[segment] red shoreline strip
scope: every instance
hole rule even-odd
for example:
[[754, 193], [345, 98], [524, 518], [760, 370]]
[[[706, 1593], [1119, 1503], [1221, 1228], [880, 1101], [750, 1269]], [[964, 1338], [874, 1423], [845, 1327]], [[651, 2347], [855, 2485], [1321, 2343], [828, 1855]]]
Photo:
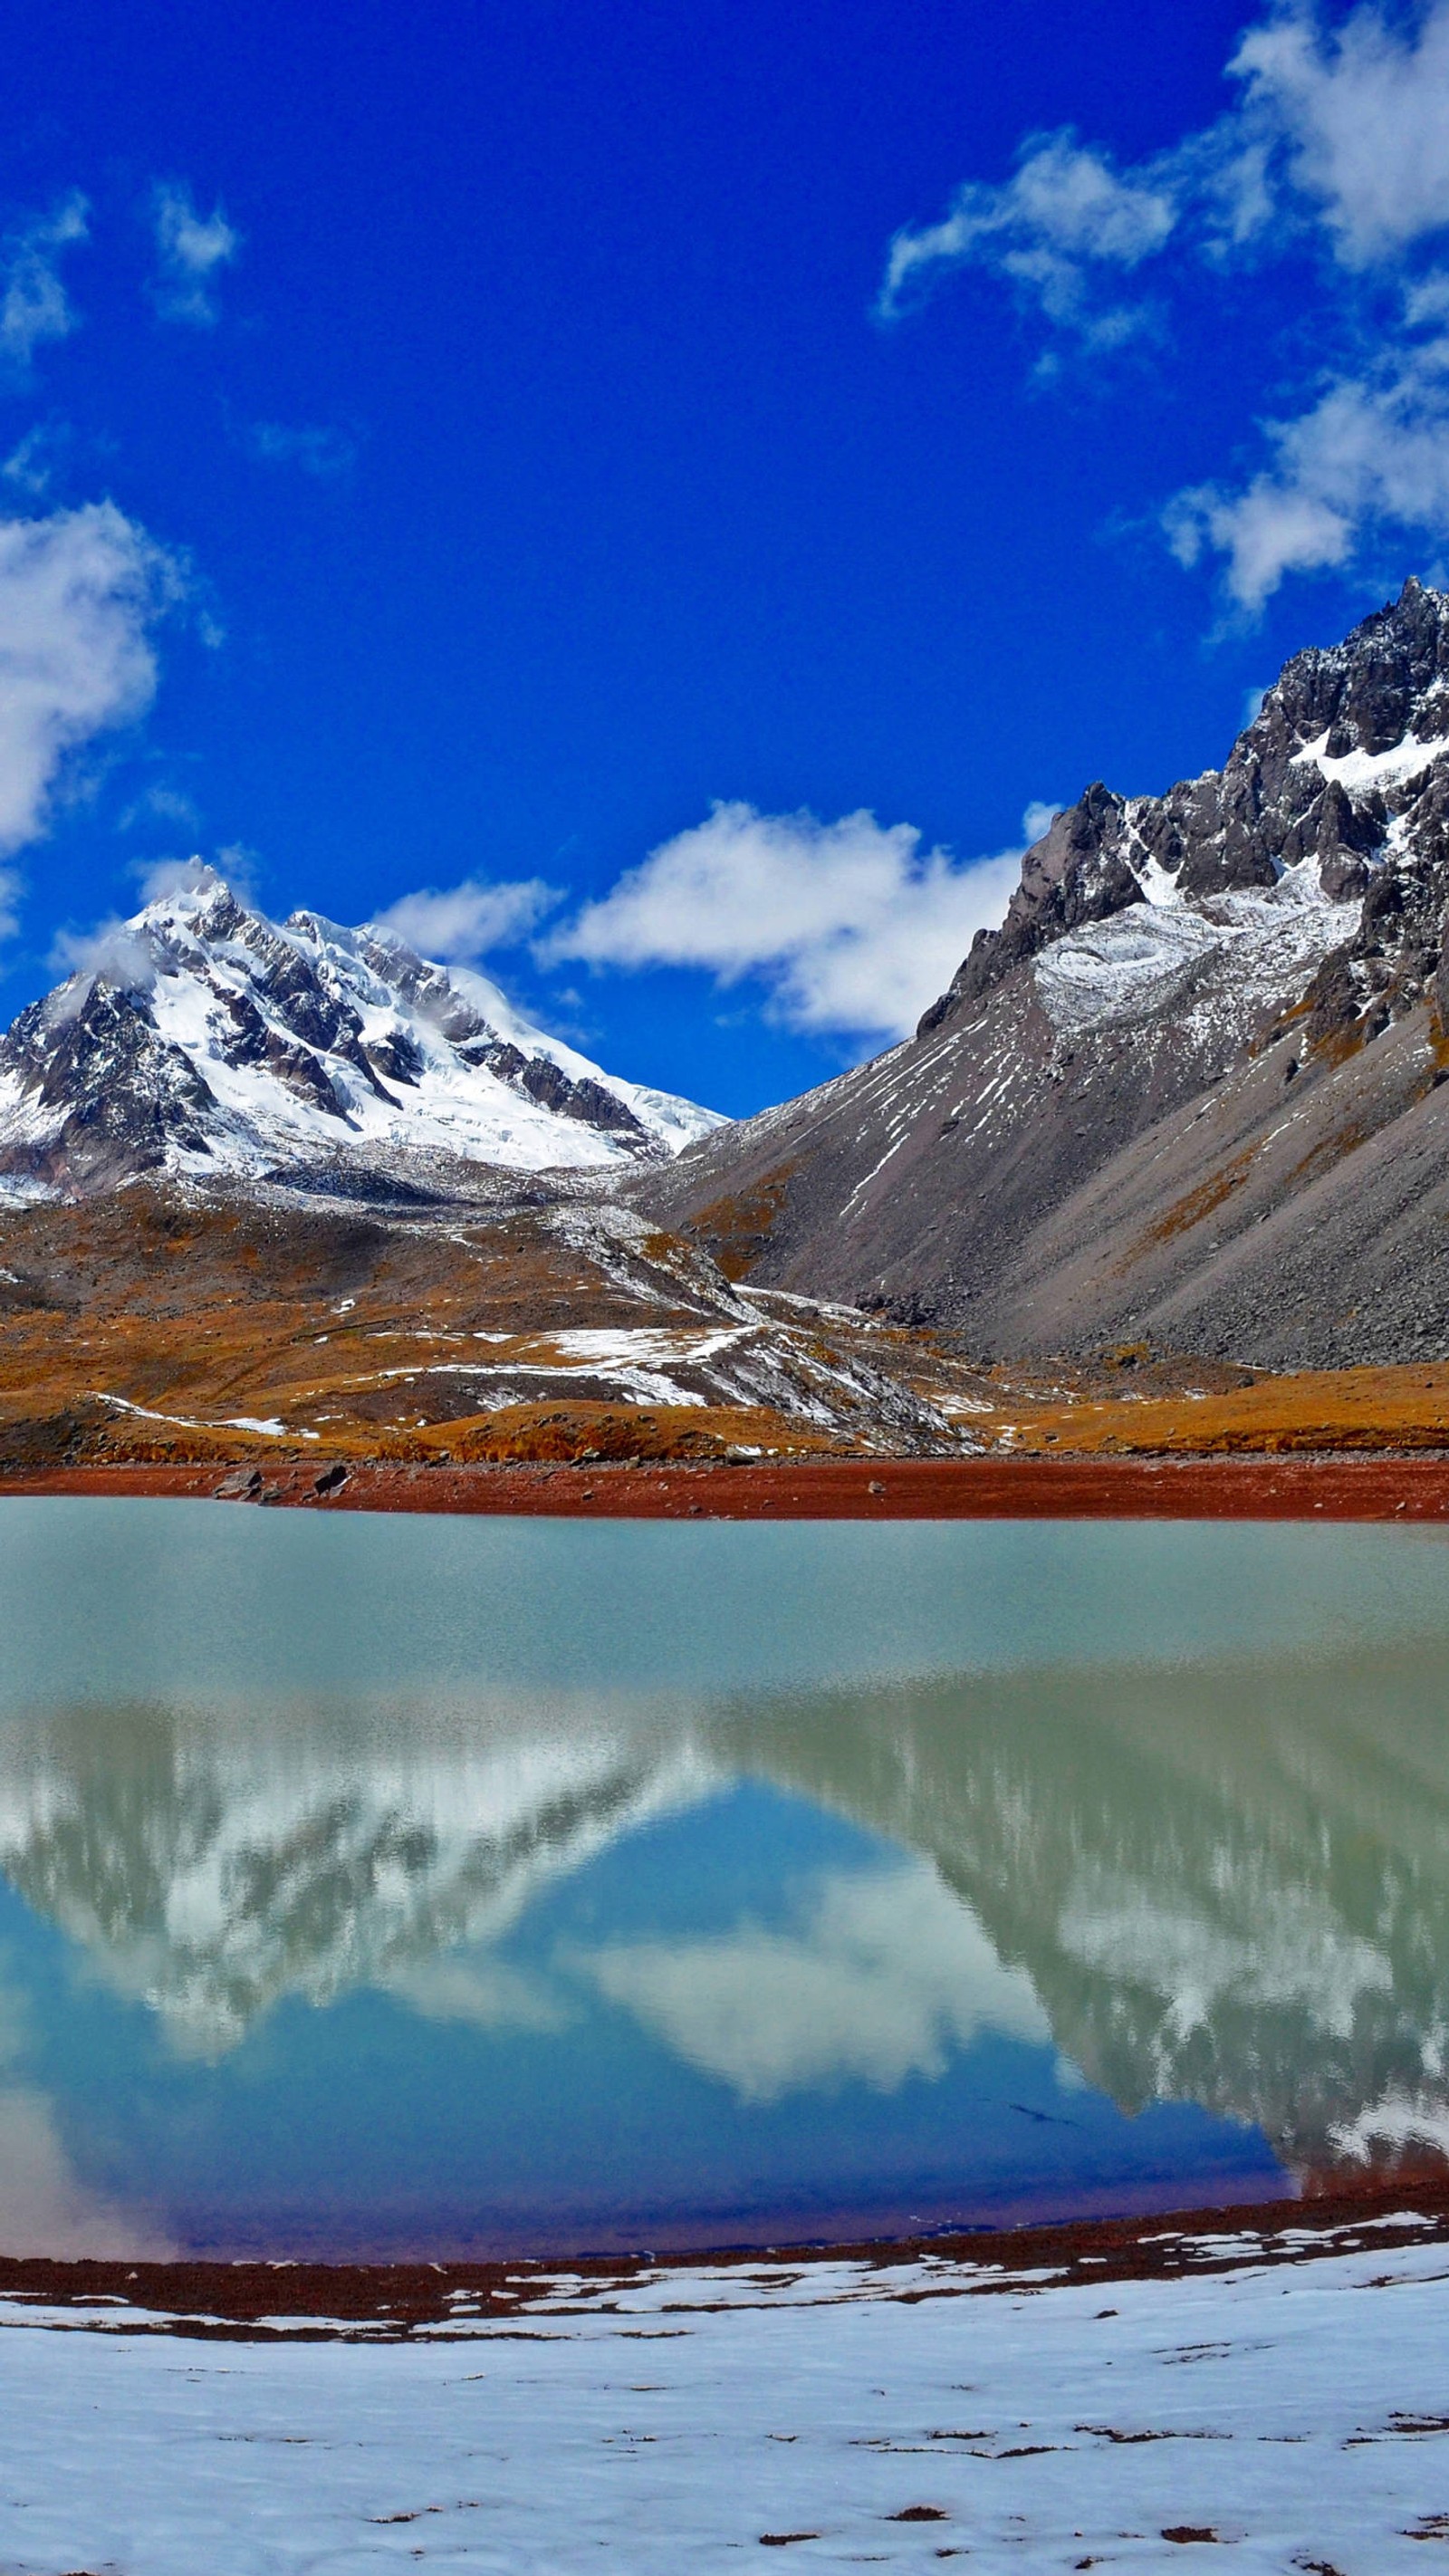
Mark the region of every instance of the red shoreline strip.
[[[326, 1510], [623, 1518], [863, 1520], [1093, 1518], [1385, 1521], [1449, 1519], [1449, 1457], [1333, 1455], [1272, 1458], [836, 1460], [779, 1464], [621, 1468], [531, 1464], [417, 1465], [326, 1458], [175, 1465], [137, 1463], [55, 1469], [41, 1475], [0, 1473], [0, 1495], [208, 1497], [255, 1469], [263, 1481], [256, 1495], [227, 1497]], [[345, 1480], [321, 1496], [318, 1481], [341, 1468]]]

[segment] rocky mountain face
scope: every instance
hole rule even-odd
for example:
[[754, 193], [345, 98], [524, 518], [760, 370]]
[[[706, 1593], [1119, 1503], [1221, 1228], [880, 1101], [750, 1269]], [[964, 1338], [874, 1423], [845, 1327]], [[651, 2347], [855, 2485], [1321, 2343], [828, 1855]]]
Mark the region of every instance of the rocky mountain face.
[[615, 1078], [522, 1020], [484, 977], [426, 962], [384, 928], [345, 929], [308, 912], [275, 926], [201, 868], [110, 936], [103, 960], [24, 1011], [0, 1042], [0, 1458], [55, 1462], [137, 1452], [210, 1456], [242, 1444], [414, 1457], [717, 1455], [817, 1445], [951, 1453], [961, 1439], [914, 1368], [911, 1341], [872, 1318], [733, 1284], [703, 1251], [610, 1199], [617, 1174], [665, 1158], [723, 1122], [689, 1103]]
[[1280, 1368], [1449, 1356], [1449, 955], [1449, 597], [1413, 583], [1338, 646], [1294, 657], [1221, 768], [1147, 798], [1092, 785], [1029, 852], [1001, 929], [982, 934], [911, 1040], [798, 1100], [741, 1125], [615, 1077], [523, 1022], [485, 978], [427, 963], [384, 928], [343, 929], [308, 912], [275, 926], [204, 869], [113, 934], [101, 959], [23, 1013], [0, 1043], [0, 1205], [99, 1196], [142, 1175], [226, 1199], [282, 1188], [418, 1211], [487, 1196], [510, 1173], [550, 1196], [621, 1198], [655, 1225], [684, 1231], [734, 1285], [834, 1302], [898, 1326], [935, 1326], [955, 1353], [1006, 1362], [1134, 1345]]
[[386, 928], [346, 929], [306, 911], [278, 926], [243, 905], [213, 872], [197, 866], [186, 883], [113, 933], [95, 969], [77, 974], [21, 1014], [0, 1043], [0, 1199], [97, 1192], [150, 1172], [232, 1184], [318, 1172], [365, 1188], [370, 1177], [426, 1183], [480, 1164], [517, 1170], [604, 1169], [667, 1157], [722, 1122], [694, 1104], [618, 1079], [525, 1022], [483, 976], [425, 962]]
[[912, 1039], [797, 1101], [694, 1145], [671, 1170], [630, 1186], [652, 1211], [691, 1230], [736, 1275], [952, 1329], [983, 1356], [1083, 1350], [1133, 1338], [1272, 1365], [1341, 1364], [1448, 1350], [1449, 1072], [1449, 597], [1414, 582], [1336, 647], [1293, 658], [1221, 768], [1147, 798], [1093, 784], [1030, 851], [1000, 931], [983, 933]]

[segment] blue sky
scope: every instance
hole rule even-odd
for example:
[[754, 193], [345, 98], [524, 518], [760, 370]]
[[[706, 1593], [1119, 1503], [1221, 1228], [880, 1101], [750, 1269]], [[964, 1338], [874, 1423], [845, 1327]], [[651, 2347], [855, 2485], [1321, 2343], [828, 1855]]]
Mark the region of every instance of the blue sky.
[[149, 866], [197, 851], [241, 871], [266, 909], [395, 916], [434, 950], [482, 960], [527, 1008], [618, 1070], [740, 1112], [803, 1087], [906, 1027], [1005, 896], [1028, 809], [1071, 800], [1090, 778], [1155, 790], [1224, 756], [1252, 690], [1449, 550], [1449, 0], [1415, 12], [1147, 5], [1115, 10], [863, 0], [792, 12], [758, 0], [275, 9], [191, 11], [53, 0], [7, 29], [0, 265], [0, 1013], [7, 1017], [141, 892]]

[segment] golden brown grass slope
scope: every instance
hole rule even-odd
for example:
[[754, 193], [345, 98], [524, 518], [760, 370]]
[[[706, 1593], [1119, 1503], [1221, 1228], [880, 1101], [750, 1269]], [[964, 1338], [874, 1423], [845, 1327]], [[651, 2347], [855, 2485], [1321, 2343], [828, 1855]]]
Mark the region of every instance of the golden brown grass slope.
[[[543, 1203], [404, 1221], [290, 1204], [222, 1203], [140, 1185], [108, 1198], [0, 1214], [0, 1459], [18, 1467], [114, 1458], [169, 1460], [330, 1455], [405, 1460], [712, 1458], [742, 1450], [787, 1456], [836, 1455], [857, 1445], [849, 1399], [822, 1419], [815, 1379], [868, 1340], [871, 1363], [894, 1362], [904, 1391], [910, 1338], [842, 1320], [763, 1316], [756, 1335], [781, 1354], [776, 1403], [740, 1401], [691, 1370], [691, 1354], [719, 1339], [724, 1279], [694, 1247], [633, 1221], [632, 1237]], [[659, 1400], [620, 1398], [619, 1377], [642, 1334], [658, 1364]], [[588, 1353], [612, 1339], [624, 1361], [592, 1373]]]
[[[783, 1298], [760, 1300], [761, 1330], [783, 1358], [774, 1402], [743, 1400], [695, 1369], [692, 1401], [671, 1399], [669, 1370], [689, 1392], [692, 1353], [729, 1331], [729, 1283], [699, 1247], [662, 1230], [611, 1231], [543, 1199], [406, 1220], [326, 1206], [217, 1202], [143, 1185], [101, 1200], [0, 1212], [0, 1467], [32, 1472], [68, 1464], [334, 1458], [464, 1465], [489, 1461], [668, 1462], [978, 1451], [1002, 1457], [1216, 1456], [1449, 1450], [1449, 1363], [1275, 1374], [1128, 1345], [1087, 1361], [980, 1367], [942, 1338]], [[613, 1338], [624, 1357], [645, 1342], [664, 1367], [653, 1397], [579, 1358]], [[868, 1364], [876, 1394], [850, 1392], [850, 1376]]]

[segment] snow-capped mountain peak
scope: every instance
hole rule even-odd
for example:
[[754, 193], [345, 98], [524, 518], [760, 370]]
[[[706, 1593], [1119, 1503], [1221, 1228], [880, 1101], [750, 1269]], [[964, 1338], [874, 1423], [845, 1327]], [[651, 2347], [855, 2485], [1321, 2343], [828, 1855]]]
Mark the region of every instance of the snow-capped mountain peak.
[[384, 926], [344, 927], [304, 910], [279, 925], [242, 903], [222, 879], [198, 862], [178, 884], [97, 943], [92, 962], [20, 1015], [0, 1044], [0, 1186], [90, 1190], [151, 1169], [220, 1180], [256, 1178], [332, 1164], [471, 1163], [525, 1170], [598, 1167], [665, 1159], [723, 1122], [690, 1102], [617, 1078], [522, 1018], [486, 976], [424, 960]]

